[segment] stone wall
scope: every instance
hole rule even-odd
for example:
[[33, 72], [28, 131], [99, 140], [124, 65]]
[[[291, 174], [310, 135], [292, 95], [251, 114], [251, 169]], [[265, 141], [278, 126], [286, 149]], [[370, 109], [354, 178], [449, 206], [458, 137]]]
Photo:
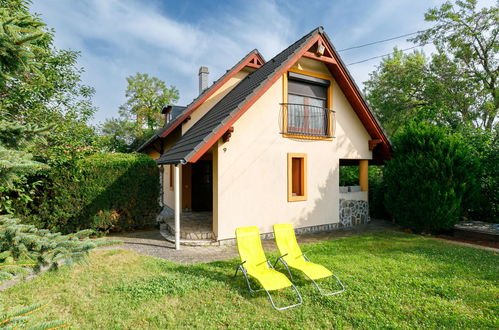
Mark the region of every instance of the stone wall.
[[166, 205], [164, 205], [160, 213], [157, 215], [156, 220], [157, 223], [165, 223], [168, 217], [174, 216], [174, 210], [168, 206]]
[[350, 200], [340, 199], [339, 204], [340, 206], [339, 210], [339, 214], [340, 222], [343, 227], [350, 227], [354, 225], [365, 224], [370, 222], [369, 211], [369, 206], [367, 201], [361, 200]]

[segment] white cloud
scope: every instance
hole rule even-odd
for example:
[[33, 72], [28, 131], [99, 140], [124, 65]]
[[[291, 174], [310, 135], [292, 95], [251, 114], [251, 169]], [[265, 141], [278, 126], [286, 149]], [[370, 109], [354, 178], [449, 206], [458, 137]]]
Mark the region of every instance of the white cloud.
[[[127, 76], [139, 71], [156, 76], [179, 89], [181, 97], [179, 104], [188, 104], [197, 94], [197, 76], [199, 65], [209, 66], [212, 80], [216, 79], [252, 49], [258, 48], [267, 60], [318, 25], [323, 25], [338, 49], [373, 41], [419, 30], [428, 26], [423, 16], [426, 9], [439, 5], [442, 1], [435, 0], [419, 1], [407, 0], [393, 1], [375, 0], [371, 1], [353, 0], [311, 2], [301, 1], [288, 2], [259, 0], [227, 2], [191, 2], [183, 2], [177, 12], [166, 12], [162, 2], [151, 0], [84, 0], [76, 1], [54, 0], [34, 1], [33, 8], [49, 26], [56, 29], [56, 46], [81, 51], [80, 63], [86, 70], [83, 76], [84, 82], [96, 88], [95, 103], [100, 109], [96, 116], [96, 122], [117, 115], [118, 106], [123, 103]], [[347, 63], [390, 52], [396, 44], [402, 49], [412, 45], [402, 39], [340, 54]], [[349, 67], [358, 84], [365, 81], [379, 59]], [[206, 11], [205, 15], [191, 15], [191, 9], [210, 5], [217, 10]], [[493, 5], [494, 0], [479, 0], [480, 5]], [[200, 17], [196, 19], [182, 20], [185, 16]]]
[[243, 15], [233, 16], [233, 12], [224, 12], [202, 22], [184, 22], [176, 21], [166, 14], [155, 3], [135, 0], [94, 0], [78, 1], [48, 0], [34, 4], [34, 11], [41, 13], [43, 20], [51, 27], [56, 28], [56, 45], [61, 48], [68, 48], [83, 52], [79, 63], [87, 69], [83, 76], [84, 82], [96, 88], [95, 103], [100, 109], [96, 116], [96, 121], [102, 121], [106, 118], [117, 115], [118, 106], [124, 102], [125, 78], [136, 72], [145, 72], [156, 76], [179, 89], [181, 94], [180, 104], [186, 104], [197, 95], [197, 71], [200, 65], [209, 65], [213, 81], [253, 48], [259, 47], [267, 57], [272, 56], [287, 45], [289, 39], [290, 21], [280, 14], [276, 5], [265, 1], [252, 2]]

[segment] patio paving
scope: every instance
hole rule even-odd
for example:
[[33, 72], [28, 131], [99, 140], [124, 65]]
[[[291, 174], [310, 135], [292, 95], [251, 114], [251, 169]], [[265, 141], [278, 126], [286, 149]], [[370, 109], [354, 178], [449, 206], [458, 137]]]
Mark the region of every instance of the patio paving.
[[[196, 240], [210, 240], [214, 238], [212, 227], [212, 212], [183, 212], [181, 215], [181, 226], [180, 235], [181, 239]], [[174, 216], [170, 216], [165, 218], [165, 229], [174, 236], [175, 232], [175, 223]]]
[[[237, 247], [232, 245], [230, 246], [182, 246], [179, 251], [175, 251], [175, 245], [165, 240], [158, 230], [149, 230], [147, 231], [137, 231], [132, 233], [120, 234], [115, 234], [108, 236], [111, 239], [123, 240], [124, 244], [117, 246], [111, 246], [103, 249], [111, 249], [120, 248], [134, 251], [140, 254], [156, 257], [175, 262], [186, 264], [224, 260], [230, 259], [238, 257]], [[396, 228], [392, 223], [384, 220], [373, 220], [368, 224], [358, 225], [353, 227], [324, 232], [299, 235], [297, 237], [299, 244], [308, 244], [338, 238], [367, 233], [379, 230]], [[275, 251], [277, 248], [273, 239], [262, 240], [262, 244], [265, 251]]]

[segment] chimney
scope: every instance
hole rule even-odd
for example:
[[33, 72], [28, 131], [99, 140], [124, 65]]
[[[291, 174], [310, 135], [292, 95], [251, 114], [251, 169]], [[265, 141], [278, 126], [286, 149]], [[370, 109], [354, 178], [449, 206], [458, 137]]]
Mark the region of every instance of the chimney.
[[199, 94], [201, 94], [207, 87], [208, 89], [208, 78], [209, 74], [208, 67], [202, 66], [201, 66], [199, 70]]
[[164, 125], [168, 124], [171, 120], [172, 114], [172, 106], [170, 105], [167, 105], [163, 106], [161, 113], [165, 115]]

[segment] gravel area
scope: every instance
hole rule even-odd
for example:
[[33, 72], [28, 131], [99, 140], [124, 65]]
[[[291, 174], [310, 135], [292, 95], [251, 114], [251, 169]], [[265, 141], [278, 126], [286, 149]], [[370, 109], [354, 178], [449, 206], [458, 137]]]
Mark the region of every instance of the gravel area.
[[[155, 257], [179, 263], [188, 264], [202, 262], [207, 262], [237, 258], [238, 254], [236, 246], [201, 246], [197, 247], [189, 246], [181, 246], [180, 250], [176, 252], [174, 244], [165, 240], [158, 230], [150, 230], [146, 231], [138, 231], [130, 233], [118, 234], [114, 234], [107, 237], [114, 240], [122, 240], [125, 244], [107, 247], [104, 249], [113, 249], [118, 248], [131, 250], [141, 254]], [[299, 244], [308, 244], [338, 238], [361, 234], [384, 229], [395, 228], [393, 224], [387, 221], [381, 220], [374, 220], [368, 224], [355, 226], [351, 228], [311, 234], [305, 234], [297, 236]], [[265, 251], [273, 251], [277, 249], [273, 239], [261, 241]]]

